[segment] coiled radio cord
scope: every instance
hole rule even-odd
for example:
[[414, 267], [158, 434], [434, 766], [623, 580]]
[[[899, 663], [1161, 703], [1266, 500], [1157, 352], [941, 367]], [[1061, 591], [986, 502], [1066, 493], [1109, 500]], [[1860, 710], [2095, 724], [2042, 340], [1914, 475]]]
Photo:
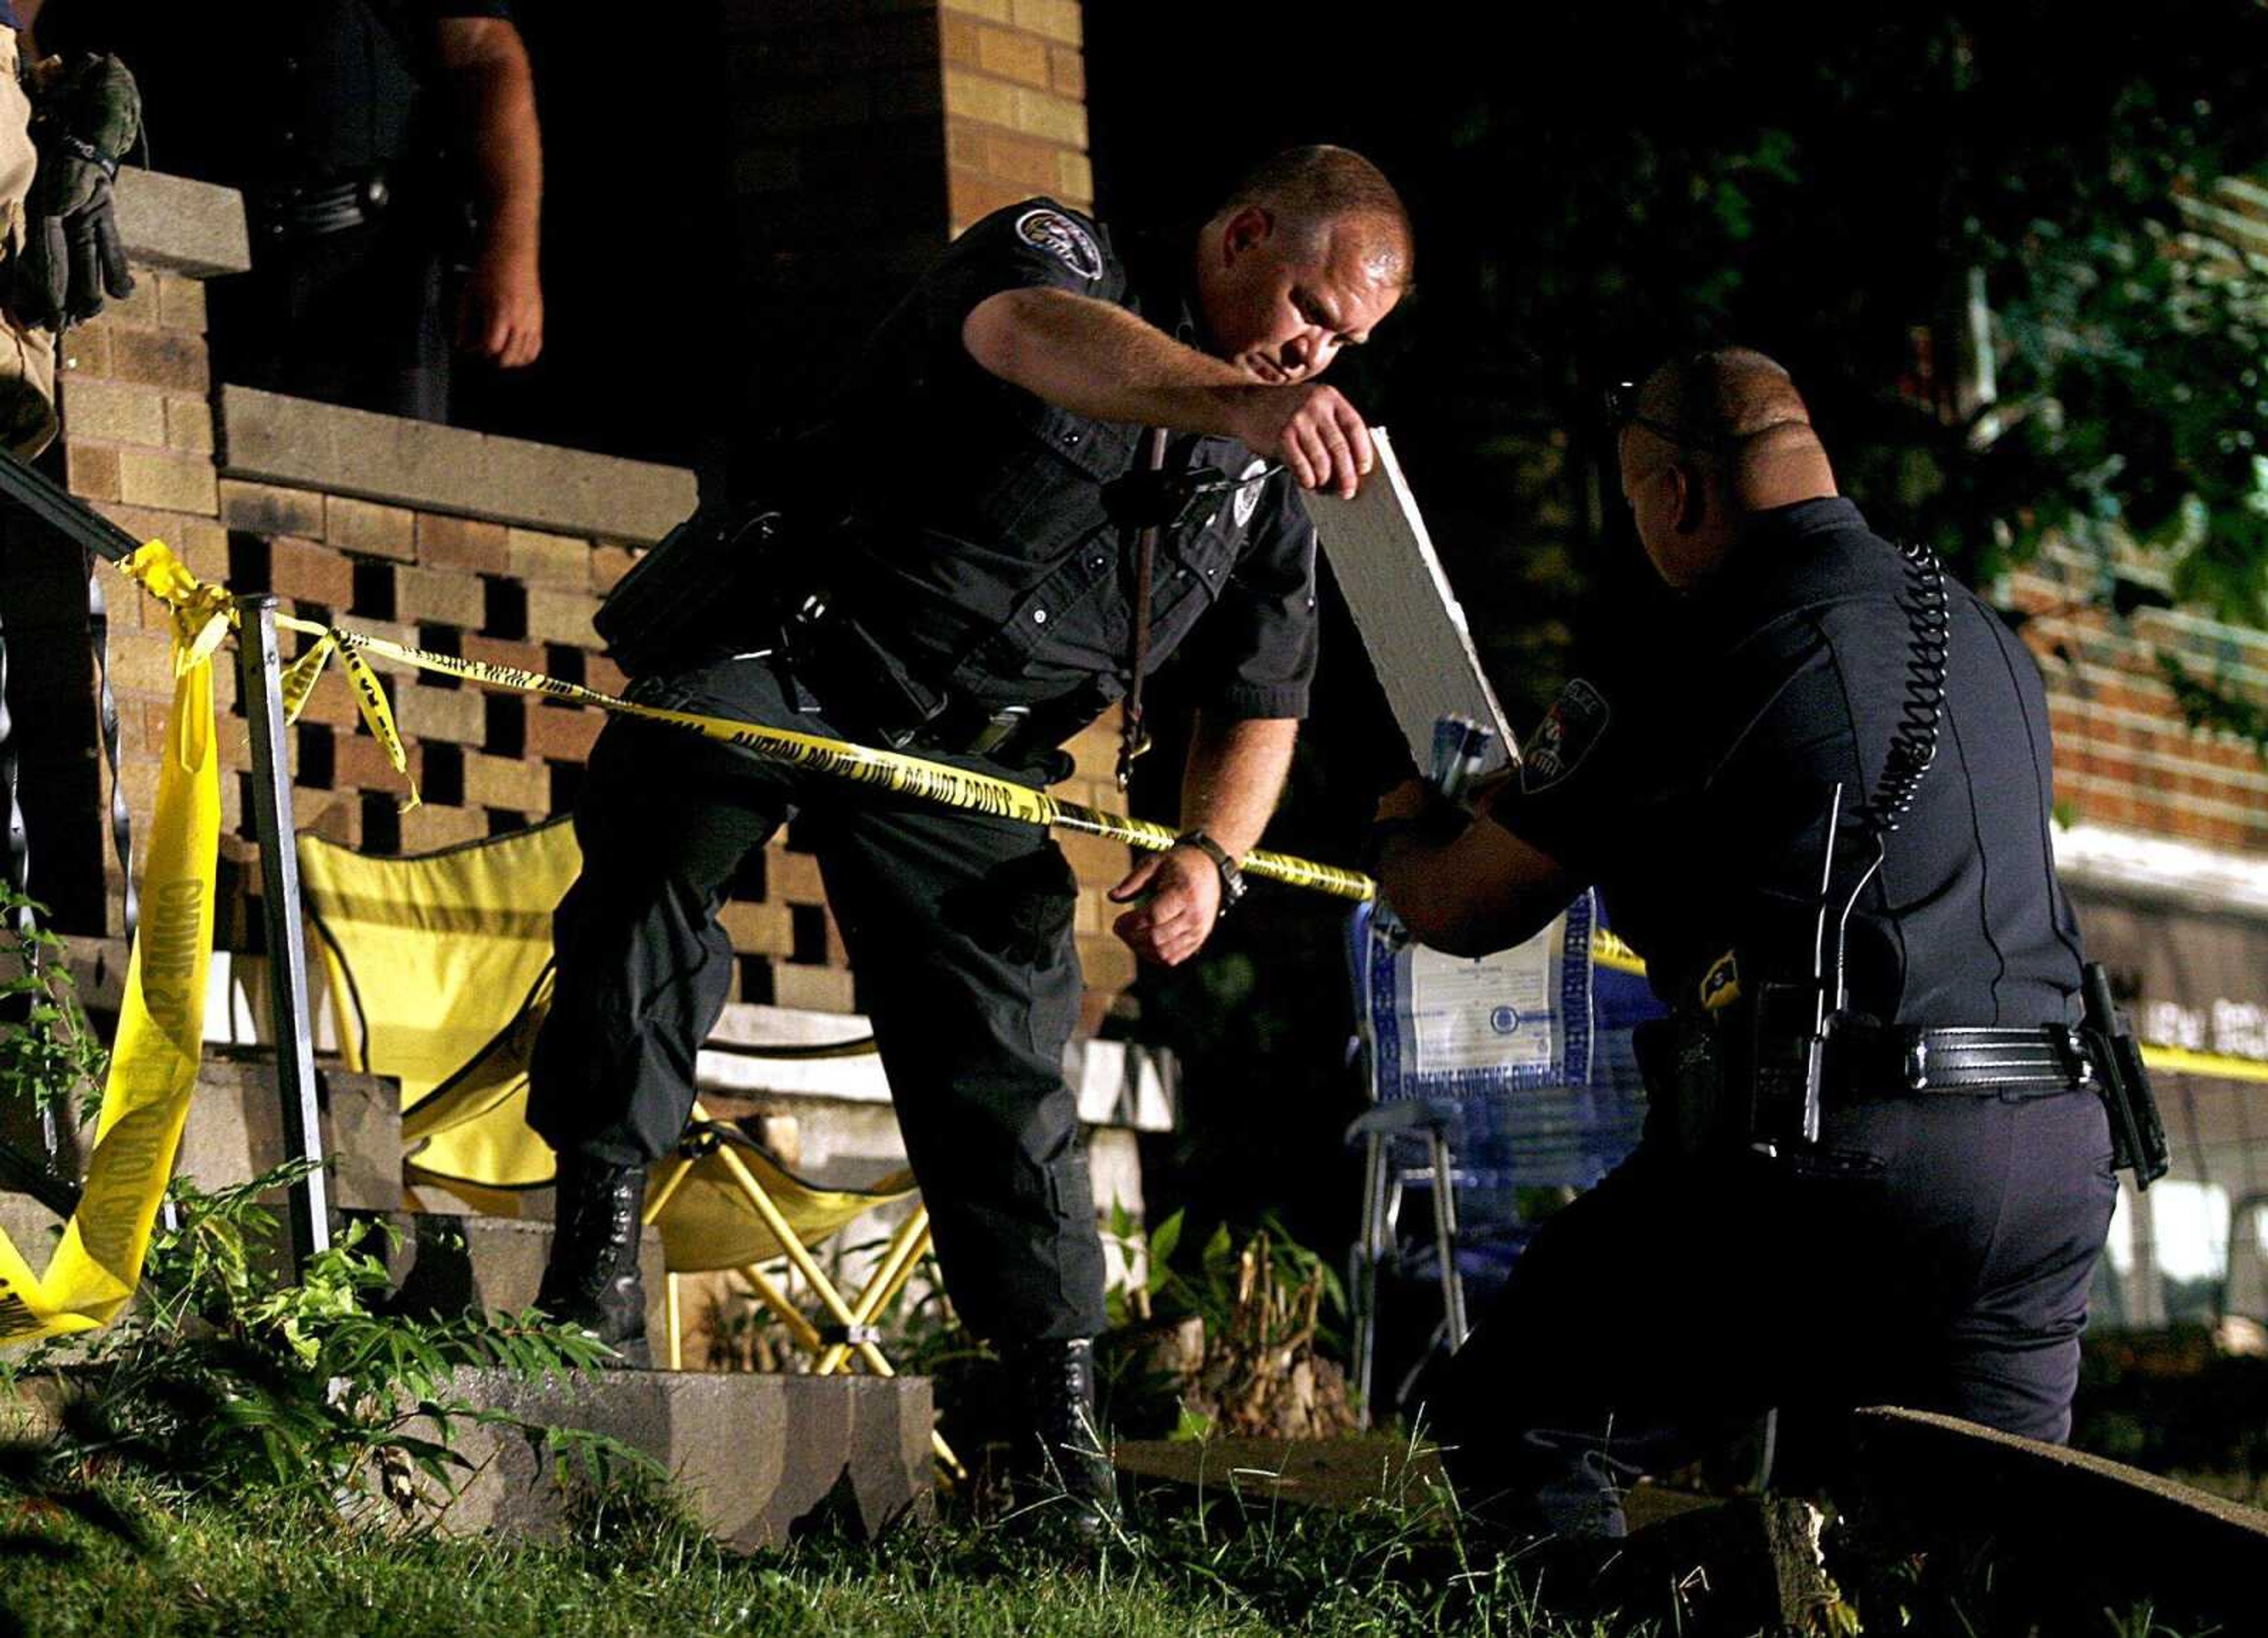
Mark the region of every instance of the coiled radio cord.
[[1869, 797], [1852, 816], [1861, 834], [1879, 837], [1896, 831], [1912, 806], [1920, 785], [1936, 755], [1945, 701], [1950, 628], [1949, 600], [1941, 564], [1929, 547], [1911, 543], [1900, 548], [1908, 572], [1908, 590], [1898, 604], [1907, 619], [1911, 633], [1899, 721], [1882, 770]]
[[1912, 808], [1921, 785], [1937, 754], [1946, 698], [1950, 642], [1950, 602], [1941, 563], [1927, 545], [1906, 544], [1899, 548], [1907, 571], [1907, 590], [1898, 603], [1908, 621], [1910, 635], [1899, 718], [1885, 763], [1870, 795], [1852, 817], [1858, 836], [1873, 843], [1873, 855], [1846, 897], [1836, 919], [1831, 1010], [1840, 1014], [1847, 1005], [1844, 954], [1848, 921], [1860, 895], [1882, 868], [1886, 856], [1884, 839], [1899, 826]]

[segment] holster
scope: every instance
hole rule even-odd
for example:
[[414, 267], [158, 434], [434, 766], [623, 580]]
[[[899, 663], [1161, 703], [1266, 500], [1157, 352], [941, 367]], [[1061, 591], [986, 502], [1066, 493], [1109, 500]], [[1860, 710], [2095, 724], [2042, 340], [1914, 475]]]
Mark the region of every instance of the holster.
[[2099, 963], [2088, 963], [2082, 969], [2083, 1025], [2100, 1075], [2098, 1084], [2106, 1106], [2113, 1147], [2114, 1167], [2132, 1171], [2138, 1193], [2167, 1173], [2171, 1156], [2153, 1089], [2137, 1042], [2124, 1017], [2116, 1010], [2106, 971]]
[[1633, 1047], [1650, 1101], [1644, 1128], [1646, 1141], [1684, 1159], [1736, 1149], [1745, 1142], [1746, 1098], [1737, 1098], [1722, 1033], [1709, 1015], [1682, 1006], [1668, 1017], [1643, 1023], [1633, 1031]]
[[682, 522], [645, 553], [613, 590], [593, 620], [615, 661], [632, 678], [681, 669], [737, 636], [762, 632], [775, 624], [779, 612], [762, 583], [784, 533], [783, 516], [777, 510], [706, 507]]
[[910, 746], [946, 713], [950, 696], [924, 680], [823, 589], [814, 587], [798, 597], [781, 626], [789, 671], [837, 726], [902, 750]]

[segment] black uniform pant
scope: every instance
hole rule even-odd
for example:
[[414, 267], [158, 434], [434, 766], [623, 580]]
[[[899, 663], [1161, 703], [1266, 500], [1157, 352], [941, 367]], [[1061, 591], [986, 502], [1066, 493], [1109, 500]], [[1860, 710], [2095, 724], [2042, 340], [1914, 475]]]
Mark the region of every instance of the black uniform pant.
[[447, 420], [452, 359], [443, 307], [443, 260], [440, 231], [425, 211], [397, 206], [370, 222], [310, 237], [275, 238], [255, 231], [251, 271], [211, 281], [207, 289], [216, 373], [231, 383], [432, 422]]
[[2041, 1098], [1936, 1095], [1856, 1103], [1828, 1110], [1816, 1152], [1800, 1159], [1742, 1155], [1709, 1164], [1678, 1159], [1653, 1142], [1543, 1226], [1517, 1264], [1504, 1296], [1441, 1374], [1426, 1406], [1462, 1498], [1484, 1516], [1523, 1531], [1615, 1536], [1623, 1533], [1620, 1491], [1641, 1473], [1669, 1472], [1727, 1444], [1776, 1407], [1786, 1442], [1830, 1466], [1848, 1410], [1881, 1403], [1950, 1413], [2004, 1431], [2059, 1443], [2067, 1437], [2090, 1280], [2117, 1197], [2105, 1112], [2091, 1091]]
[[[1003, 1343], [1092, 1335], [1103, 1328], [1102, 1257], [1074, 1098], [1061, 1069], [1083, 989], [1071, 931], [1076, 882], [1058, 847], [1035, 826], [926, 806], [811, 775], [666, 727], [616, 717], [596, 743], [575, 818], [585, 867], [556, 914], [556, 990], [533, 1058], [529, 1121], [552, 1146], [619, 1164], [643, 1164], [673, 1149], [690, 1113], [696, 1052], [726, 1003], [734, 955], [716, 916], [733, 874], [792, 812], [803, 812], [873, 1027], [909, 1158], [923, 1191], [948, 1294], [976, 1333]], [[843, 738], [822, 716], [795, 710], [791, 686], [763, 659], [727, 661], [637, 689], [644, 701]], [[943, 759], [1011, 778], [1012, 771], [974, 759]]]

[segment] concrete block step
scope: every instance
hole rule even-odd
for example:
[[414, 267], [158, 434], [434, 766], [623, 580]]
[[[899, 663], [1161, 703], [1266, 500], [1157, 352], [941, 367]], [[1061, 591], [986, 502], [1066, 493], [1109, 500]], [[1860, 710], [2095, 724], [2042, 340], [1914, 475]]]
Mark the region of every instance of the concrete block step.
[[[285, 1153], [274, 1054], [265, 1051], [240, 1052], [207, 1047], [174, 1168], [208, 1191], [242, 1182], [282, 1163]], [[395, 1082], [319, 1064], [317, 1088], [333, 1203], [343, 1208], [383, 1211], [403, 1208], [400, 1095]], [[93, 1130], [91, 1127], [63, 1129], [56, 1171], [73, 1180], [82, 1177]], [[0, 1120], [0, 1134], [27, 1156], [42, 1152], [39, 1128], [29, 1110], [11, 1108]]]
[[[263, 1052], [217, 1052], [209, 1047], [175, 1169], [207, 1189], [241, 1181], [282, 1163], [285, 1148], [273, 1054]], [[393, 1212], [403, 1208], [400, 1091], [392, 1079], [357, 1074], [319, 1063], [317, 1091], [322, 1115], [324, 1151], [330, 1164], [330, 1199], [341, 1209]]]
[[[400, 1311], [453, 1315], [469, 1308], [517, 1312], [534, 1304], [553, 1238], [552, 1223], [460, 1214], [419, 1211], [349, 1215], [376, 1217], [392, 1230], [394, 1244], [386, 1259], [395, 1286], [394, 1305]], [[656, 1358], [666, 1350], [666, 1267], [660, 1235], [649, 1229], [641, 1237], [640, 1265], [647, 1302], [647, 1326]]]
[[[453, 1316], [469, 1308], [516, 1313], [533, 1305], [551, 1244], [553, 1225], [454, 1214], [350, 1211], [346, 1218], [377, 1218], [393, 1232], [370, 1248], [382, 1254], [394, 1283], [394, 1306], [404, 1313]], [[0, 1227], [35, 1270], [46, 1267], [62, 1219], [29, 1197], [0, 1193]], [[658, 1359], [666, 1350], [665, 1262], [660, 1236], [649, 1229], [642, 1236], [640, 1262], [647, 1298], [648, 1331]]]
[[[819, 1512], [869, 1536], [902, 1515], [925, 1518], [932, 1501], [932, 1399], [929, 1378], [609, 1371], [533, 1385], [491, 1372], [465, 1372], [457, 1384], [466, 1399], [531, 1423], [602, 1432], [645, 1453], [674, 1476], [701, 1523], [721, 1541], [740, 1549], [782, 1546], [795, 1523]], [[442, 1519], [446, 1531], [541, 1539], [558, 1533], [568, 1498], [554, 1458], [509, 1429], [459, 1426], [457, 1447], [480, 1470]]]
[[63, 1219], [30, 1196], [13, 1194], [0, 1194], [0, 1227], [35, 1273], [44, 1270], [54, 1248]]
[[[720, 1541], [740, 1550], [783, 1545], [798, 1522], [822, 1515], [848, 1531], [871, 1535], [901, 1517], [927, 1517], [932, 1503], [932, 1397], [930, 1379], [609, 1370], [530, 1383], [490, 1370], [466, 1370], [455, 1379], [456, 1398], [534, 1427], [573, 1429], [604, 1434], [646, 1455], [674, 1479], [696, 1519]], [[458, 1421], [449, 1440], [472, 1467], [455, 1502], [437, 1511], [442, 1530], [541, 1541], [561, 1533], [581, 1471], [514, 1429]], [[0, 1393], [0, 1437], [38, 1440], [54, 1436], [72, 1387], [60, 1377], [21, 1379]], [[435, 1438], [439, 1431], [425, 1421], [409, 1431]]]

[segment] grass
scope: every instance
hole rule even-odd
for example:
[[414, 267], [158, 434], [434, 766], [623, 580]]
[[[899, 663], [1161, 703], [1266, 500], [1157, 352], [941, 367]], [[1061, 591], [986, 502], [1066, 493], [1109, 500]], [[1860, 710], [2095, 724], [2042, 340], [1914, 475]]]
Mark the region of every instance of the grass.
[[1164, 1493], [1135, 1504], [1136, 1533], [1101, 1552], [1080, 1554], [960, 1520], [898, 1531], [869, 1546], [829, 1537], [747, 1557], [720, 1550], [661, 1511], [584, 1524], [572, 1540], [548, 1546], [340, 1530], [304, 1509], [185, 1502], [134, 1480], [105, 1490], [149, 1535], [142, 1547], [38, 1503], [16, 1503], [0, 1519], [0, 1632], [134, 1638], [147, 1634], [836, 1634], [1211, 1638], [1213, 1634], [1476, 1633], [1525, 1638], [1604, 1638], [1610, 1628], [1551, 1619], [1535, 1609], [1529, 1577], [1511, 1568], [1466, 1566], [1416, 1508], [1342, 1516]]

